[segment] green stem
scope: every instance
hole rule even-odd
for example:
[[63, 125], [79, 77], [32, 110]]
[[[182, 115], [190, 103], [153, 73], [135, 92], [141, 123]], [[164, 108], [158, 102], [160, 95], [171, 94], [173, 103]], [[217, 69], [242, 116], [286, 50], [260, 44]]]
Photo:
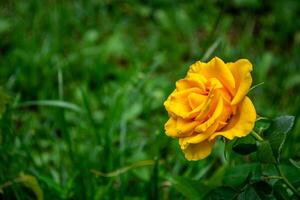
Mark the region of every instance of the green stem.
[[275, 166], [279, 174], [282, 178], [282, 179], [287, 185], [294, 193], [299, 199], [300, 197], [300, 195], [297, 190], [289, 181], [286, 177], [278, 164], [275, 164]]
[[251, 134], [253, 137], [259, 141], [264, 141], [264, 140], [259, 134], [254, 131], [252, 131]]
[[270, 179], [284, 179], [280, 176], [267, 176], [265, 177], [262, 178], [267, 180]]

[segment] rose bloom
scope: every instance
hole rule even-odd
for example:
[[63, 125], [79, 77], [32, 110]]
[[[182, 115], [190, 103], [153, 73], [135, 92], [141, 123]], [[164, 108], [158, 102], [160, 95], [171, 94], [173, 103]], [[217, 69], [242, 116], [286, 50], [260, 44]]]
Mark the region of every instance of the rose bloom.
[[253, 128], [256, 120], [256, 111], [250, 99], [246, 96], [252, 83], [251, 70], [252, 72], [252, 64], [246, 59], [241, 59], [233, 63], [224, 63], [220, 58], [216, 57], [207, 63], [204, 63], [199, 61], [191, 65], [186, 77], [176, 82], [176, 89], [170, 95], [164, 103], [164, 105], [170, 117], [165, 126], [165, 130], [167, 135], [174, 138], [178, 138], [180, 146], [187, 160], [199, 160], [205, 158], [211, 153], [213, 144], [218, 136], [222, 136], [230, 140], [236, 137], [243, 137], [249, 134]]

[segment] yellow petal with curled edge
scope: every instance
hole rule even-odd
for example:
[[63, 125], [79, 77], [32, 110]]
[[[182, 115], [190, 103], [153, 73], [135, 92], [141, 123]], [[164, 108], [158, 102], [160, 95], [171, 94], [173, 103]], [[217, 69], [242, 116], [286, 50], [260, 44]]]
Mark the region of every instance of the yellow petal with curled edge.
[[221, 96], [218, 101], [217, 105], [214, 112], [210, 118], [208, 120], [196, 127], [195, 131], [198, 132], [204, 132], [211, 126], [216, 123], [218, 119], [221, 115], [223, 111], [224, 103], [223, 104], [223, 99]]
[[256, 112], [254, 107], [251, 101], [248, 97], [245, 97], [244, 99], [238, 107], [237, 109], [237, 113], [233, 116], [225, 127], [220, 131], [214, 133], [209, 139], [211, 140], [215, 139], [216, 136], [223, 136], [231, 140], [235, 137], [243, 137], [249, 134], [253, 128], [255, 123], [256, 117]]
[[191, 113], [191, 108], [189, 104], [187, 96], [191, 93], [193, 92], [198, 93], [200, 89], [196, 88], [191, 88], [186, 90], [178, 92], [179, 91], [174, 90], [172, 93], [164, 103], [166, 110], [173, 115], [179, 116], [180, 117], [185, 117], [190, 111]]
[[186, 121], [180, 118], [174, 119], [176, 118], [170, 117], [170, 119], [166, 122], [165, 126], [165, 130], [166, 134], [167, 135], [171, 137], [184, 137], [189, 136], [193, 133], [193, 129], [198, 125], [198, 122], [196, 121]]
[[252, 70], [252, 64], [246, 59], [241, 59], [233, 63], [229, 63], [227, 64], [235, 79], [236, 91], [236, 92], [233, 99], [232, 100], [231, 104], [234, 105], [238, 104], [247, 94], [251, 86], [252, 82], [251, 72]]
[[172, 117], [171, 116], [167, 122], [166, 122], [164, 126], [166, 135], [172, 137], [178, 137], [176, 126], [176, 119], [175, 119]]
[[195, 144], [203, 142], [203, 141], [208, 139], [217, 129], [219, 125], [219, 123], [215, 123], [204, 132], [200, 133], [198, 133], [195, 135], [193, 135], [186, 137], [181, 138], [181, 143], [180, 143], [182, 147], [188, 146], [190, 144]]
[[203, 63], [199, 61], [192, 65], [188, 73], [198, 73], [202, 75], [207, 78], [216, 78], [221, 81], [221, 82], [230, 92], [232, 95], [234, 92], [235, 84], [235, 80], [233, 75], [232, 73], [226, 65], [220, 58], [216, 57], [215, 56], [212, 60], [207, 63]]
[[210, 78], [209, 81], [210, 88], [218, 89], [223, 88], [223, 86], [221, 82], [216, 78]]
[[179, 91], [185, 90], [191, 88], [198, 88], [202, 90], [203, 91], [205, 91], [205, 85], [207, 81], [207, 79], [203, 76], [200, 74], [194, 73], [190, 73], [183, 79], [177, 81], [176, 84], [176, 89]]
[[[212, 150], [212, 146], [214, 143], [214, 141], [208, 141], [206, 140], [200, 143], [194, 144], [190, 144], [183, 149], [182, 150], [184, 153], [186, 159], [190, 161], [195, 161], [200, 160], [205, 158], [210, 154]], [[180, 142], [181, 138], [180, 140], [179, 138], [179, 144]]]
[[190, 107], [193, 109], [197, 108], [198, 106], [203, 104], [203, 102], [205, 102], [207, 98], [207, 96], [195, 93], [192, 93], [188, 95], [188, 99]]
[[213, 99], [215, 96], [215, 91], [214, 93], [215, 89], [213, 88], [212, 87], [206, 99], [201, 106], [200, 112], [196, 113], [199, 115], [196, 116], [196, 120], [201, 121], [203, 121], [204, 117], [209, 113]]

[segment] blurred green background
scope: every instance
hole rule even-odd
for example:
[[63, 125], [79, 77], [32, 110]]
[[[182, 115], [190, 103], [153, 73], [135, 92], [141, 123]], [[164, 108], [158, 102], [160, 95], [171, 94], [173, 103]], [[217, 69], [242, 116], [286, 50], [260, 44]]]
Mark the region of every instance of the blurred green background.
[[[2, 115], [0, 126], [0, 199], [35, 199], [35, 195], [43, 191], [45, 199], [186, 199], [185, 181], [195, 183], [201, 190], [201, 184], [223, 185], [216, 176], [224, 167], [248, 162], [244, 157], [231, 153], [232, 162], [225, 159], [223, 152], [224, 147], [221, 143], [216, 146], [212, 155], [203, 161], [189, 162], [185, 160], [176, 141], [165, 135], [163, 126], [168, 117], [163, 105], [165, 99], [175, 86], [175, 81], [183, 77], [191, 64], [198, 60], [208, 61], [215, 55], [229, 63], [240, 58], [247, 58], [253, 63], [254, 69], [253, 73], [254, 85], [264, 82], [249, 93], [260, 116], [273, 117], [283, 114], [296, 115], [296, 124], [285, 145], [282, 160], [287, 162], [289, 157], [300, 160], [300, 2], [296, 0], [276, 1], [243, 0], [181, 1], [156, 0], [148, 1], [79, 0], [75, 1], [39, 0], [2, 0], [0, 4], [0, 67], [1, 105], [6, 94], [11, 97], [6, 110]], [[30, 181], [26, 184], [18, 184], [18, 178], [25, 175], [37, 181]]]

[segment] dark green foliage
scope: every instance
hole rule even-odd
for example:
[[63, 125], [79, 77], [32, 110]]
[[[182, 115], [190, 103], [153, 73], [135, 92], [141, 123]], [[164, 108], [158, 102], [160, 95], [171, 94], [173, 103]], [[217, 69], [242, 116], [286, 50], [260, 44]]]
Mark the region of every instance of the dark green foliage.
[[237, 193], [233, 188], [227, 187], [221, 186], [223, 187], [218, 187], [210, 191], [203, 199], [214, 200], [231, 200], [236, 199]]
[[193, 180], [178, 176], [175, 176], [170, 178], [170, 181], [173, 187], [182, 194], [186, 197], [190, 199], [195, 199], [203, 197], [203, 193], [204, 195], [207, 191], [208, 187], [201, 183], [201, 182]]
[[9, 103], [10, 97], [4, 92], [3, 88], [0, 87], [0, 118], [1, 118], [3, 113], [4, 113], [6, 109], [6, 105]]
[[287, 135], [287, 134], [291, 129], [294, 123], [294, 116], [282, 116], [277, 118], [276, 118], [272, 121], [270, 126], [264, 133], [264, 135], [265, 139], [269, 141], [272, 148], [273, 153], [276, 159], [279, 161], [280, 154], [282, 150], [283, 145], [285, 142]]
[[300, 169], [300, 163], [292, 159], [290, 159], [290, 161], [296, 168]]
[[245, 183], [245, 182], [248, 178], [252, 170], [255, 166], [254, 164], [240, 164], [229, 168], [224, 175], [223, 179], [223, 183], [228, 186], [236, 187], [241, 185]]
[[[300, 3], [296, 0], [260, 1], [256, 0], [208, 1], [173, 1], [165, 0], [143, 1], [78, 0], [74, 1], [43, 0], [1, 0], [0, 8], [0, 199], [35, 199], [43, 190], [44, 199], [201, 199], [298, 199], [295, 194], [279, 176], [275, 163], [296, 189], [300, 188], [300, 172], [299, 168], [300, 148], [300, 80], [300, 32]], [[190, 64], [200, 59], [208, 60], [216, 55], [228, 62], [247, 57], [253, 64], [253, 85], [257, 85], [249, 94], [255, 105], [258, 115], [269, 118], [262, 118], [256, 123], [255, 130], [265, 141], [256, 141], [251, 135], [228, 143], [225, 155], [223, 142], [217, 141], [211, 156], [199, 162], [189, 162], [185, 160], [176, 141], [165, 136], [163, 126], [168, 117], [162, 103], [175, 86], [175, 82], [185, 74]], [[271, 120], [286, 113], [296, 117], [284, 116]]]
[[282, 116], [272, 120], [270, 125], [264, 132], [263, 136], [265, 140], [263, 141], [258, 141], [257, 144], [258, 151], [257, 154], [259, 160], [263, 163], [279, 163], [280, 155], [287, 136], [287, 134], [291, 129], [294, 123], [294, 117], [292, 116]]
[[272, 150], [271, 145], [269, 142], [270, 141], [264, 141], [262, 142], [257, 142], [257, 147], [258, 145], [257, 150], [258, 148], [257, 154], [258, 160], [263, 163], [274, 163], [272, 164], [276, 163], [276, 160]]
[[245, 200], [249, 199], [254, 200], [261, 200], [261, 199], [254, 188], [250, 186], [249, 186], [247, 187], [246, 187], [244, 191], [243, 191], [238, 195], [237, 200]]
[[235, 152], [240, 154], [243, 155], [247, 155], [256, 151], [257, 149], [257, 148], [256, 144], [249, 144], [243, 143], [245, 144], [241, 143], [243, 144], [238, 144], [236, 145], [232, 148]]
[[232, 150], [237, 153], [243, 155], [247, 155], [252, 153], [256, 151], [257, 149], [257, 147], [255, 139], [250, 135], [247, 136], [243, 138], [239, 138], [241, 139], [236, 140], [232, 147]]

